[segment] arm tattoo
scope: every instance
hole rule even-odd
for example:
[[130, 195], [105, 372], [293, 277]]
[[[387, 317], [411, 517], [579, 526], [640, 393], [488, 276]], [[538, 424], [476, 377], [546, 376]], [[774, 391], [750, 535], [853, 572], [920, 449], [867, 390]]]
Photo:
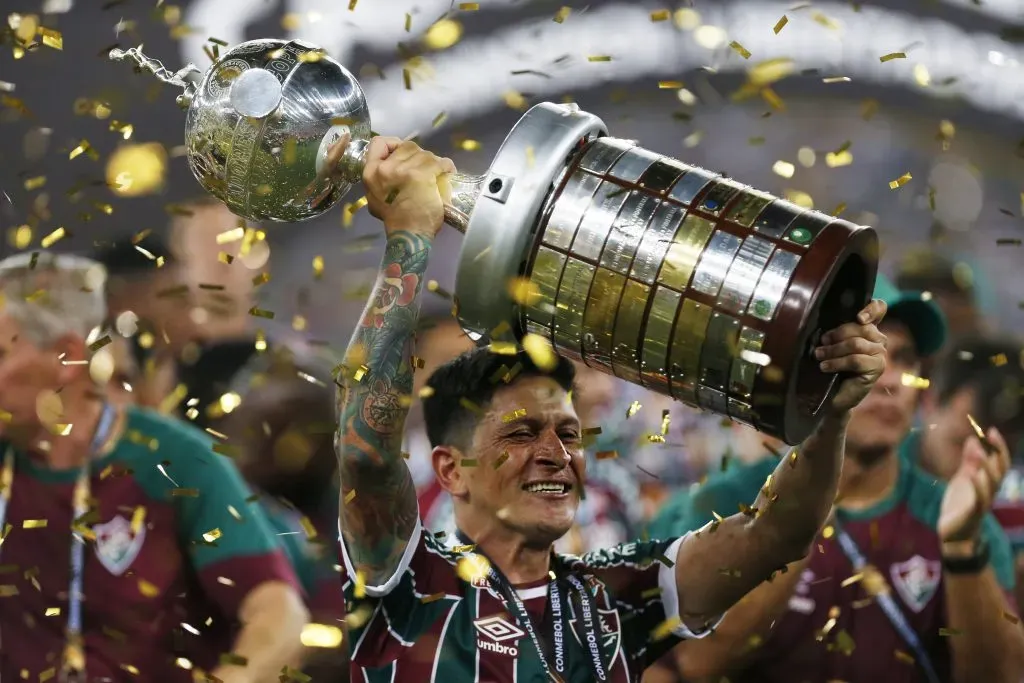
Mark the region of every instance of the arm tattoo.
[[413, 385], [412, 350], [419, 306], [418, 297], [431, 245], [429, 238], [401, 231], [389, 236], [376, 286], [348, 348], [345, 363], [337, 380], [339, 474], [341, 481], [340, 521], [349, 556], [368, 584], [382, 583], [389, 577], [400, 560], [416, 524], [417, 502], [412, 476], [401, 455], [403, 431]]

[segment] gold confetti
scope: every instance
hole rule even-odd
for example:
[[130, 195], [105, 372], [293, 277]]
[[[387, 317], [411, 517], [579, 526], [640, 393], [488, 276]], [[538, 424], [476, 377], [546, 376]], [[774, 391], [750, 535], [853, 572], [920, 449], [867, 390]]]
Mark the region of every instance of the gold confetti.
[[273, 319], [275, 315], [274, 312], [258, 308], [254, 306], [248, 311], [249, 315], [256, 317], [264, 318], [269, 319]]
[[504, 93], [503, 98], [507, 106], [515, 110], [521, 111], [526, 109], [528, 104], [525, 96], [517, 91], [508, 91]]
[[475, 2], [464, 2], [459, 4], [458, 9], [464, 11], [474, 11], [479, 10], [479, 3]]
[[670, 10], [666, 9], [658, 10], [650, 12], [650, 20], [653, 22], [658, 22], [665, 21], [671, 18], [671, 14]]
[[773, 31], [777, 36], [783, 28], [787, 25], [789, 20], [787, 15], [783, 15], [773, 27]]
[[221, 245], [231, 243], [242, 239], [245, 235], [245, 227], [238, 227], [217, 234], [215, 238], [216, 244]]
[[851, 78], [846, 76], [836, 76], [834, 77], [826, 77], [822, 79], [824, 84], [829, 84], [849, 82], [851, 81]]
[[212, 543], [222, 537], [222, 533], [219, 528], [215, 528], [211, 530], [202, 534], [203, 540], [208, 543]]
[[40, 27], [39, 32], [43, 39], [42, 41], [44, 45], [53, 49], [59, 50], [63, 49], [62, 33], [54, 29]]
[[146, 510], [145, 506], [139, 506], [134, 509], [130, 525], [133, 534], [138, 534], [142, 529], [146, 515]]
[[613, 459], [618, 458], [618, 454], [617, 450], [608, 450], [606, 451], [600, 451], [595, 454], [596, 459], [600, 460]]
[[889, 182], [889, 186], [891, 190], [894, 190], [900, 188], [912, 179], [912, 175], [910, 173], [906, 173], [894, 180]]
[[637, 400], [633, 400], [627, 409], [626, 414], [626, 419], [632, 418], [642, 408], [642, 404]]
[[436, 593], [431, 595], [425, 596], [421, 599], [422, 604], [429, 604], [438, 601], [445, 597], [445, 593], [441, 592], [442, 593]]
[[751, 55], [750, 51], [748, 50], [737, 41], [732, 41], [729, 46], [740, 55], [743, 59], [749, 59]]
[[908, 373], [902, 373], [901, 380], [902, 385], [918, 389], [927, 389], [931, 382], [926, 378], [921, 377]]
[[681, 619], [677, 616], [663, 622], [654, 628], [651, 632], [651, 638], [655, 641], [659, 641], [666, 638], [670, 635], [682, 624]]
[[361, 365], [356, 371], [353, 376], [354, 380], [358, 382], [362, 380], [365, 375], [369, 372], [369, 368], [365, 365]]
[[461, 467], [476, 467], [479, 461], [475, 458], [463, 458], [460, 462]]
[[789, 162], [782, 160], [777, 160], [773, 165], [772, 170], [775, 174], [787, 179], [792, 178], [795, 172], [795, 165]]
[[459, 142], [458, 146], [465, 151], [478, 151], [481, 147], [481, 143], [475, 140], [469, 139], [464, 139]]
[[24, 181], [24, 190], [30, 191], [38, 189], [43, 186], [46, 182], [46, 176], [38, 176], [36, 177], [29, 178]]
[[349, 504], [356, 496], [356, 491], [357, 490], [353, 489], [345, 494], [344, 499], [344, 504]]
[[915, 662], [914, 658], [910, 655], [900, 650], [895, 650], [894, 653], [895, 658], [900, 661], [907, 664], [913, 665]]
[[438, 114], [435, 117], [432, 121], [432, 127], [436, 128], [443, 124], [447, 117], [447, 113], [443, 111]]
[[151, 598], [156, 597], [160, 592], [158, 587], [146, 580], [140, 578], [138, 581], [138, 587], [139, 591], [144, 597]]
[[482, 409], [475, 403], [469, 399], [465, 397], [460, 397], [459, 402], [460, 406], [469, 411], [478, 415], [483, 413]]
[[[1005, 353], [999, 353], [991, 358], [990, 360], [993, 366], [998, 367], [1002, 367], [1008, 363], [1007, 357]], [[1019, 243], [1019, 240], [1016, 241]]]
[[958, 629], [952, 628], [939, 628], [939, 635], [943, 637], [957, 636], [963, 634], [963, 631]]
[[34, 519], [32, 520], [23, 520], [23, 529], [29, 529], [46, 528], [49, 520], [43, 519]]
[[524, 350], [536, 367], [545, 372], [553, 371], [558, 365], [559, 358], [549, 340], [537, 334], [529, 333], [523, 337], [521, 344]]
[[248, 662], [247, 658], [234, 653], [224, 653], [220, 655], [220, 662], [222, 665], [233, 666], [247, 666]]
[[684, 87], [683, 82], [679, 81], [659, 81], [658, 85], [659, 89], [680, 89]]
[[567, 19], [571, 12], [571, 8], [567, 6], [562, 6], [557, 12], [553, 18], [553, 21], [560, 24], [564, 22]]
[[50, 607], [45, 609], [44, 616], [50, 617], [51, 616], [59, 616], [61, 612], [60, 607]]
[[473, 553], [469, 553], [458, 560], [456, 567], [458, 576], [464, 581], [468, 583], [472, 583], [481, 581], [487, 578], [490, 570], [490, 564], [486, 557], [482, 555]]
[[612, 57], [608, 55], [594, 55], [587, 58], [589, 62], [608, 62], [612, 61]]
[[527, 412], [525, 408], [521, 408], [510, 412], [502, 416], [502, 422], [507, 423], [525, 416]]
[[194, 488], [173, 488], [171, 492], [173, 497], [182, 497], [195, 498], [199, 497], [199, 490]]
[[883, 63], [893, 60], [898, 59], [906, 59], [906, 54], [902, 52], [895, 52], [884, 55], [880, 57], [880, 62]]
[[506, 450], [497, 458], [493, 466], [495, 470], [496, 470], [508, 460], [510, 456]]
[[89, 351], [95, 353], [109, 344], [113, 342], [109, 335], [104, 335], [104, 336], [90, 344], [88, 347]]

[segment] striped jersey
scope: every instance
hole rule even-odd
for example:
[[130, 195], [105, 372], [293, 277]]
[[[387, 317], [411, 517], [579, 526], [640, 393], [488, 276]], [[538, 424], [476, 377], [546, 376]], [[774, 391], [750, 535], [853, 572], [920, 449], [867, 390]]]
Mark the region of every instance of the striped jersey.
[[[353, 683], [389, 683], [393, 681], [442, 681], [446, 683], [543, 683], [549, 680], [534, 643], [486, 579], [461, 578], [460, 565], [469, 555], [447, 546], [418, 524], [397, 570], [384, 584], [360, 587], [358, 598], [354, 570], [342, 541], [343, 578]], [[705, 635], [691, 633], [678, 619], [678, 597], [673, 566], [682, 538], [671, 541], [632, 542], [578, 556], [559, 555], [562, 565], [575, 573], [591, 593], [599, 617], [600, 637], [609, 683], [634, 683], [640, 681], [644, 669], [684, 638]], [[569, 631], [565, 683], [584, 683], [594, 680], [588, 654], [581, 642], [582, 632], [571, 600], [567, 603]], [[535, 625], [542, 623], [549, 603], [547, 580], [515, 587]]]

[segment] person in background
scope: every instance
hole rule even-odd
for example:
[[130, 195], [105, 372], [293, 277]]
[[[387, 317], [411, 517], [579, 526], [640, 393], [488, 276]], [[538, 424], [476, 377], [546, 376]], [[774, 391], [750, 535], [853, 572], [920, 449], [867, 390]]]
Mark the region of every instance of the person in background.
[[[815, 683], [832, 679], [857, 683], [976, 683], [982, 681], [1019, 682], [1024, 676], [1024, 632], [1013, 614], [1013, 570], [1008, 540], [988, 510], [1009, 465], [1009, 450], [997, 428], [984, 433], [990, 456], [977, 436], [968, 437], [948, 486], [941, 485], [915, 465], [905, 453], [919, 399], [922, 359], [944, 347], [946, 325], [936, 304], [917, 293], [901, 292], [879, 275], [874, 294], [890, 306], [881, 327], [887, 338], [887, 369], [864, 401], [853, 411], [846, 439], [846, 455], [832, 519], [816, 539], [812, 552], [752, 592], [728, 614], [714, 635], [698, 643], [686, 642], [660, 664], [645, 683], [682, 680], [695, 683], [728, 677], [734, 683]], [[700, 490], [671, 502], [649, 528], [652, 537], [672, 537], [712, 523], [754, 499], [780, 463], [771, 457], [712, 477]]]
[[763, 513], [752, 518], [738, 513], [722, 521], [715, 534], [695, 534], [669, 541], [625, 543], [580, 557], [556, 555], [552, 544], [572, 527], [586, 472], [581, 425], [571, 398], [575, 368], [549, 348], [547, 353], [504, 355], [483, 348], [468, 352], [432, 373], [424, 406], [435, 474], [455, 501], [462, 547], [449, 549], [421, 527], [413, 481], [400, 447], [413, 388], [414, 342], [421, 289], [433, 241], [443, 222], [445, 177], [455, 166], [408, 141], [378, 136], [369, 143], [363, 175], [370, 213], [382, 220], [387, 239], [379, 275], [338, 376], [338, 453], [342, 500], [339, 510], [344, 593], [360, 623], [349, 620], [353, 676], [365, 681], [547, 681], [638, 681], [647, 664], [680, 639], [704, 636], [722, 614], [780, 564], [802, 557], [827, 515], [838, 483], [850, 410], [863, 400], [884, 370], [884, 338], [875, 326], [885, 315], [885, 303], [873, 300], [853, 321], [825, 334], [816, 352], [822, 372], [837, 373], [839, 389], [822, 408], [822, 421], [802, 446], [804, 457], [778, 466], [773, 486], [757, 499]]
[[901, 260], [894, 279], [896, 287], [905, 291], [927, 292], [936, 302], [945, 315], [952, 340], [985, 331], [987, 324], [979, 299], [979, 284], [976, 280], [980, 275], [965, 261], [951, 259], [929, 248], [911, 250]]
[[1012, 338], [975, 337], [962, 340], [951, 348], [950, 352], [936, 368], [929, 390], [922, 396], [922, 428], [912, 433], [904, 450], [926, 470], [940, 479], [949, 480], [961, 465], [966, 441], [975, 434], [973, 423], [996, 428], [1003, 436], [1016, 457], [995, 501], [992, 511], [1007, 535], [1016, 559], [1018, 607], [1024, 605], [1024, 468], [1024, 345]]
[[[250, 325], [254, 271], [246, 265], [257, 265], [242, 253], [243, 247], [241, 239], [219, 244], [218, 237], [237, 229], [238, 219], [220, 202], [208, 197], [184, 204], [172, 220], [168, 241], [150, 234], [138, 243], [122, 242], [106, 248], [95, 256], [110, 272], [109, 301], [110, 316], [115, 328], [138, 326], [138, 361], [143, 370], [147, 396], [160, 395], [154, 400], [174, 406], [180, 416], [203, 428], [213, 425], [233, 404], [232, 397], [222, 401], [236, 373], [267, 345], [258, 341]], [[188, 389], [185, 396], [168, 398], [180, 383]]]
[[305, 592], [313, 624], [304, 632], [303, 643], [307, 646], [302, 671], [315, 680], [343, 681], [348, 678], [348, 656], [342, 637], [344, 602], [339, 586], [336, 548], [338, 503], [337, 464], [333, 449], [334, 411], [333, 391], [319, 378], [317, 359], [296, 358], [288, 349], [281, 347], [258, 357], [262, 362], [251, 364], [233, 388], [241, 396], [240, 404], [218, 424], [237, 451], [235, 460], [243, 476], [261, 495], [260, 501], [279, 537]]
[[7, 419], [0, 421], [3, 486], [0, 496], [0, 525], [10, 529], [0, 550], [5, 566], [21, 568], [7, 575], [7, 596], [0, 604], [0, 679], [65, 677], [77, 673], [82, 679], [121, 682], [140, 680], [190, 681], [208, 674], [226, 683], [271, 681], [300, 655], [300, 635], [307, 618], [295, 578], [261, 509], [249, 503], [249, 493], [229, 459], [213, 451], [215, 444], [197, 429], [149, 411], [110, 400], [89, 374], [87, 338], [105, 321], [104, 268], [91, 260], [67, 255], [24, 253], [0, 262], [0, 407]]

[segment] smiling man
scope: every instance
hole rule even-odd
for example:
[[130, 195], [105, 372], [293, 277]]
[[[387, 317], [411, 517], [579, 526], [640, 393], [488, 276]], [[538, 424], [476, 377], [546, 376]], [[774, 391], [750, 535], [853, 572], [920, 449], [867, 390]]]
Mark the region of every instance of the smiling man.
[[850, 410], [862, 400], [884, 369], [884, 338], [875, 326], [886, 312], [883, 302], [873, 302], [852, 322], [828, 333], [817, 353], [825, 372], [844, 372], [842, 382], [817, 431], [803, 445], [793, 465], [788, 459], [756, 502], [761, 514], [731, 516], [711, 532], [662, 541], [628, 543], [578, 557], [555, 555], [552, 545], [572, 526], [586, 471], [580, 422], [570, 396], [575, 372], [564, 358], [549, 373], [538, 368], [524, 352], [514, 357], [475, 349], [437, 370], [430, 379], [425, 411], [435, 476], [453, 498], [462, 546], [452, 549], [421, 526], [412, 477], [400, 450], [413, 385], [412, 358], [420, 289], [433, 239], [441, 227], [444, 210], [438, 182], [454, 165], [399, 139], [377, 137], [367, 149], [364, 177], [370, 211], [383, 220], [387, 239], [381, 273], [339, 375], [339, 469], [342, 489], [340, 523], [354, 681], [467, 681], [498, 683], [549, 681], [638, 681], [646, 666], [682, 638], [703, 636], [728, 608], [780, 566], [803, 557], [832, 505], [843, 457], [843, 443]]

